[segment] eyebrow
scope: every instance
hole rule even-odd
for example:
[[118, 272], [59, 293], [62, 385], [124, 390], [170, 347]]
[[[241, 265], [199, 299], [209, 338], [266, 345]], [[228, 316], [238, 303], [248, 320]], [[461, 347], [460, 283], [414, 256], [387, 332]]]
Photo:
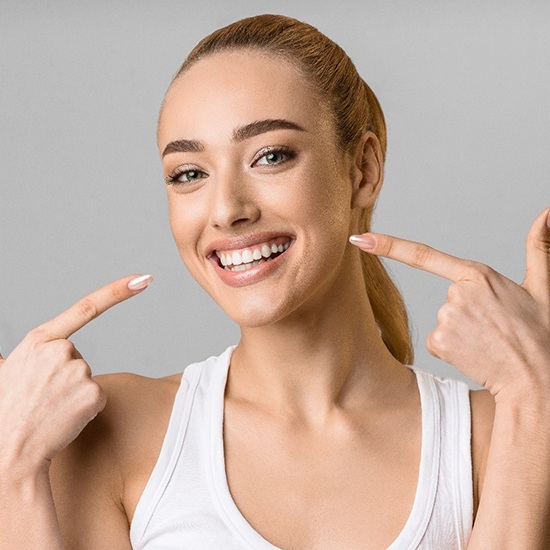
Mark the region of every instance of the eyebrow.
[[163, 151], [162, 156], [163, 158], [168, 154], [179, 152], [199, 152], [204, 150], [204, 146], [197, 140], [192, 140], [182, 139], [168, 143]]
[[[300, 131], [306, 131], [303, 127], [291, 121], [284, 119], [266, 119], [253, 122], [235, 129], [232, 135], [232, 141], [239, 142], [271, 131], [285, 129]], [[162, 158], [168, 154], [178, 152], [199, 152], [204, 151], [204, 146], [199, 140], [192, 140], [183, 139], [169, 142], [163, 151]]]
[[233, 141], [238, 142], [271, 131], [283, 129], [287, 129], [301, 131], [305, 131], [303, 127], [291, 121], [283, 119], [267, 119], [253, 122], [234, 130], [232, 138]]

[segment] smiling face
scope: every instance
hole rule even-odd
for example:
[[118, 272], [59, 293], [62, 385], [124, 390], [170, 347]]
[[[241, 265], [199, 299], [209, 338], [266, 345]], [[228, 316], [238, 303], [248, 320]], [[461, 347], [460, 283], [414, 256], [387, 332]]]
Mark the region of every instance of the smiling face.
[[277, 321], [333, 290], [334, 285], [350, 283], [346, 273], [360, 273], [357, 251], [347, 243], [348, 236], [357, 229], [357, 210], [352, 209], [354, 164], [337, 147], [334, 130], [323, 103], [312, 88], [304, 85], [304, 77], [289, 62], [255, 51], [242, 51], [212, 54], [192, 66], [172, 84], [167, 94], [160, 119], [158, 136], [167, 188], [171, 229], [181, 256], [192, 275], [229, 315], [242, 326], [260, 326]]

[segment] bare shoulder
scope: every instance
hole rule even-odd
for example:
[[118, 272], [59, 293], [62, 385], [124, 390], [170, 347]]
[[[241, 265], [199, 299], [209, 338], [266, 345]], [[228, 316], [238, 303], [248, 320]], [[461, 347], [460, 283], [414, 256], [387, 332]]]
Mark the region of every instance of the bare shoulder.
[[490, 444], [495, 412], [495, 402], [493, 397], [489, 391], [485, 390], [470, 390], [471, 418], [471, 445], [473, 474], [474, 494], [474, 516], [477, 509], [484, 479], [488, 453]]
[[127, 373], [98, 376], [94, 378], [107, 394], [107, 404], [104, 410], [86, 426], [78, 438], [54, 459], [51, 470], [52, 490], [64, 539], [68, 548], [106, 547], [114, 549], [129, 549], [128, 531], [133, 511], [158, 456], [169, 420], [175, 396], [181, 381], [181, 374], [159, 379], [155, 379]]

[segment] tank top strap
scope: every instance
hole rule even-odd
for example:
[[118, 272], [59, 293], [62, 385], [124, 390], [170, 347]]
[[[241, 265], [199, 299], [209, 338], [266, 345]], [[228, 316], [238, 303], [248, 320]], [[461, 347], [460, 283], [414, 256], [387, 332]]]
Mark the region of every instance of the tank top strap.
[[[425, 451], [433, 453], [431, 475], [433, 476], [425, 486], [419, 481], [417, 497], [423, 493], [427, 506], [424, 510], [425, 514], [421, 529], [410, 547], [422, 549], [442, 548], [465, 549], [471, 534], [473, 518], [473, 488], [471, 458], [471, 421], [469, 389], [466, 383], [455, 379], [439, 377], [415, 368], [419, 389], [423, 396], [422, 403], [423, 433], [435, 429], [433, 447]], [[434, 408], [430, 413], [428, 407]], [[429, 400], [423, 397], [430, 395]], [[435, 484], [435, 494], [432, 493]], [[426, 425], [433, 422], [433, 426]]]
[[139, 542], [142, 538], [155, 511], [156, 506], [167, 487], [179, 457], [184, 441], [195, 394], [200, 382], [203, 363], [195, 363], [187, 366], [182, 376], [179, 388], [176, 394], [168, 425], [157, 461], [136, 507], [130, 529], [130, 538], [134, 549], [139, 548]]

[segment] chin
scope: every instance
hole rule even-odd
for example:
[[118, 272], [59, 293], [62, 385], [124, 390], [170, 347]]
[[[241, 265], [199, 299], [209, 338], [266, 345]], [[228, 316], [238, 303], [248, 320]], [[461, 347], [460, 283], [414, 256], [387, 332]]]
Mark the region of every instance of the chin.
[[232, 304], [217, 302], [227, 315], [242, 328], [256, 328], [265, 327], [273, 324], [289, 315], [292, 309], [289, 304], [284, 304], [278, 303], [274, 300], [269, 300], [264, 296], [260, 298], [248, 297], [239, 304], [232, 303]]

